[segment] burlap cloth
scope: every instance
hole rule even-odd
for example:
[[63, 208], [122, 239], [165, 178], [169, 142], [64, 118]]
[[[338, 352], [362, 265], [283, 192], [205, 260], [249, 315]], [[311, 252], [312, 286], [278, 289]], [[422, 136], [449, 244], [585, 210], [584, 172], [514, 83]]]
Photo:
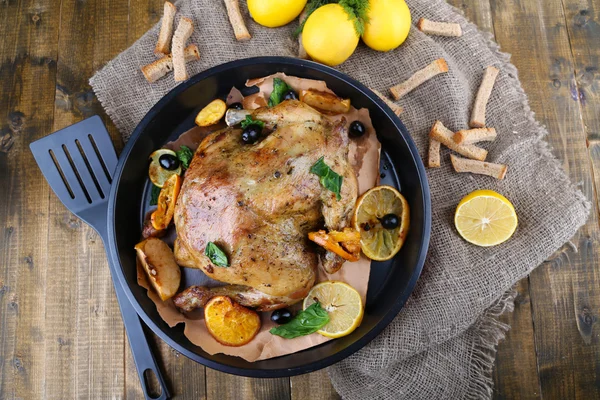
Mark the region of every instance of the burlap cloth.
[[[495, 356], [495, 347], [509, 327], [494, 318], [513, 307], [511, 287], [573, 236], [589, 214], [589, 205], [583, 195], [571, 184], [543, 138], [547, 131], [535, 121], [508, 55], [499, 52], [498, 47], [453, 8], [442, 0], [407, 0], [415, 22], [420, 18], [460, 23], [465, 33], [460, 39], [428, 36], [413, 28], [406, 42], [398, 49], [388, 53], [375, 52], [362, 45], [339, 69], [370, 87], [384, 92], [436, 58], [443, 57], [448, 61], [450, 71], [429, 81], [400, 100], [405, 110], [401, 117], [422, 155], [426, 155], [428, 130], [437, 118], [452, 130], [466, 128], [471, 106], [485, 67], [492, 64], [501, 70], [488, 105], [487, 123], [498, 131], [498, 140], [487, 145], [490, 161], [510, 165], [506, 179], [500, 182], [488, 177], [453, 173], [446, 149], [442, 152], [442, 168], [428, 170], [432, 201], [433, 222], [429, 255], [415, 290], [405, 307], [385, 331], [358, 353], [328, 369], [337, 391], [346, 399], [386, 399], [489, 398], [492, 392], [491, 372]], [[244, 13], [253, 38], [243, 44], [234, 40], [223, 2], [218, 0], [183, 0], [178, 2], [179, 16], [193, 17], [196, 29], [190, 41], [198, 45], [202, 58], [189, 66], [191, 75], [221, 63], [241, 58], [263, 55], [296, 56], [297, 48], [291, 34], [297, 24], [277, 29], [259, 27]], [[176, 84], [170, 77], [148, 85], [138, 68], [154, 60], [153, 50], [159, 28], [155, 26], [132, 46], [109, 63], [89, 81], [106, 111], [126, 139], [150, 107]], [[489, 249], [473, 246], [460, 239], [453, 226], [453, 213], [459, 200], [466, 194], [482, 187], [501, 192], [513, 202], [519, 216], [519, 226], [513, 238], [504, 244]]]

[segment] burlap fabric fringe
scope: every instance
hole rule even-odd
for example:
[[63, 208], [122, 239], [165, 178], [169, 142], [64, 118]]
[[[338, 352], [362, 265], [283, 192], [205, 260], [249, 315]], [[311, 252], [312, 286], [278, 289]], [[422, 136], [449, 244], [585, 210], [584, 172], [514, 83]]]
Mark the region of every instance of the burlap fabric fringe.
[[[510, 165], [504, 182], [487, 177], [458, 174], [452, 172], [447, 149], [442, 152], [442, 168], [428, 171], [433, 207], [433, 221], [430, 251], [423, 273], [407, 305], [384, 332], [358, 353], [328, 369], [336, 390], [346, 399], [387, 399], [490, 398], [492, 391], [491, 372], [495, 356], [495, 347], [508, 327], [495, 319], [499, 314], [512, 309], [513, 295], [509, 289], [572, 237], [587, 218], [590, 206], [581, 192], [573, 186], [542, 138], [548, 132], [535, 121], [517, 77], [517, 70], [495, 44], [451, 6], [440, 0], [407, 0], [415, 22], [421, 17], [437, 21], [461, 23], [464, 33], [460, 38], [426, 36], [414, 28], [401, 48], [388, 53], [378, 53], [361, 45], [353, 56], [338, 68], [368, 86], [383, 92], [437, 58], [445, 57], [451, 71], [426, 83], [398, 101], [404, 109], [402, 118], [422, 155], [426, 155], [428, 130], [437, 118], [452, 130], [466, 128], [473, 100], [484, 68], [492, 64], [501, 70], [488, 105], [487, 123], [498, 131], [498, 140], [485, 146], [489, 151], [488, 161]], [[227, 19], [223, 2], [218, 0], [184, 0], [177, 3], [179, 15], [194, 18], [196, 29], [190, 41], [198, 45], [202, 59], [189, 66], [191, 75], [226, 61], [261, 55], [295, 56], [297, 48], [292, 32], [295, 26], [267, 30], [254, 24], [243, 9], [253, 39], [248, 42], [236, 42]], [[126, 139], [150, 107], [176, 84], [170, 77], [149, 85], [144, 79], [138, 68], [154, 60], [153, 50], [158, 30], [156, 25], [132, 46], [110, 62], [89, 81], [106, 111]], [[519, 227], [511, 241], [493, 248], [477, 248], [461, 240], [453, 229], [452, 216], [457, 203], [467, 193], [482, 187], [501, 192], [513, 202], [519, 217]]]

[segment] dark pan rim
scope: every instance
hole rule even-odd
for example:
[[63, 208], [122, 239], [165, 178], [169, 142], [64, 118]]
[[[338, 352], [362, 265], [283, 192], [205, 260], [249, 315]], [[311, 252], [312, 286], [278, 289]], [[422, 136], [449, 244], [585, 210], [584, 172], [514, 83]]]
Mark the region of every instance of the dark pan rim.
[[[376, 337], [395, 317], [403, 307], [414, 288], [423, 268], [429, 245], [431, 229], [431, 204], [429, 187], [424, 165], [415, 144], [404, 125], [388, 106], [374, 93], [361, 83], [330, 67], [310, 61], [286, 57], [254, 57], [229, 62], [208, 69], [196, 75], [173, 89], [154, 105], [136, 127], [120, 155], [114, 174], [109, 200], [107, 217], [108, 233], [108, 254], [115, 266], [118, 278], [129, 300], [144, 323], [157, 335], [170, 346], [187, 357], [206, 366], [219, 371], [242, 376], [261, 378], [287, 377], [307, 373], [324, 368], [342, 360], [359, 350]], [[161, 109], [178, 95], [197, 83], [213, 75], [235, 68], [255, 64], [273, 64], [301, 66], [322, 72], [337, 78], [354, 88], [369, 99], [383, 111], [400, 133], [407, 144], [416, 167], [421, 188], [424, 220], [423, 231], [420, 241], [421, 245], [417, 259], [417, 264], [404, 292], [394, 303], [376, 326], [349, 346], [329, 356], [317, 361], [291, 368], [266, 370], [235, 367], [210, 360], [187, 349], [173, 340], [154, 322], [137, 301], [126, 279], [118, 254], [115, 232], [116, 228], [115, 213], [117, 188], [120, 183], [123, 167], [130, 154], [134, 144], [143, 133], [147, 126]]]

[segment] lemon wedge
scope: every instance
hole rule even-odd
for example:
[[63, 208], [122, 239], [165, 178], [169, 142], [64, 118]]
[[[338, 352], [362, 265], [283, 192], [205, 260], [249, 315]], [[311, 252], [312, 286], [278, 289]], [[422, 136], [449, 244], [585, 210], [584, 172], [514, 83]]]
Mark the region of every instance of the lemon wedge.
[[360, 294], [352, 287], [344, 282], [336, 281], [325, 281], [314, 286], [304, 300], [303, 306], [304, 310], [314, 303], [318, 301], [322, 307], [329, 313], [330, 321], [317, 332], [322, 335], [331, 338], [337, 338], [348, 335], [356, 329], [360, 324], [362, 320], [364, 311], [363, 303]]
[[504, 242], [510, 238], [516, 230], [518, 223], [517, 215], [513, 206], [507, 198], [498, 193], [491, 190], [476, 190], [463, 198], [456, 208], [454, 221], [457, 231], [466, 241], [476, 245], [485, 247], [497, 245]]

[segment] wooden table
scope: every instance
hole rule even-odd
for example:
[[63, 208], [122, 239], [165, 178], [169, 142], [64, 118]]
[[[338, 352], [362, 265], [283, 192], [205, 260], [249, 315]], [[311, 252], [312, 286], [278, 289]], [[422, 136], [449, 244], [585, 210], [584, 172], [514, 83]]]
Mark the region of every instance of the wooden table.
[[[162, 15], [162, 0], [0, 0], [0, 230], [0, 398], [140, 398], [141, 392], [109, 276], [104, 250], [98, 236], [59, 204], [34, 162], [28, 147], [30, 142], [96, 113], [103, 117], [119, 150], [122, 146], [118, 133], [104, 113], [87, 82], [94, 72], [142, 35]], [[600, 398], [600, 335], [597, 323], [600, 306], [600, 279], [598, 205], [597, 189], [600, 182], [600, 3], [592, 0], [450, 0], [483, 29], [493, 34], [503, 50], [511, 54], [538, 120], [549, 128], [549, 141], [571, 177], [592, 203], [592, 217], [568, 245], [519, 283], [515, 312], [501, 318], [513, 327], [499, 347], [494, 377], [496, 398]], [[153, 337], [154, 346], [172, 392], [178, 398], [233, 399], [338, 399], [324, 371], [298, 377], [266, 380], [230, 376], [195, 364]]]

